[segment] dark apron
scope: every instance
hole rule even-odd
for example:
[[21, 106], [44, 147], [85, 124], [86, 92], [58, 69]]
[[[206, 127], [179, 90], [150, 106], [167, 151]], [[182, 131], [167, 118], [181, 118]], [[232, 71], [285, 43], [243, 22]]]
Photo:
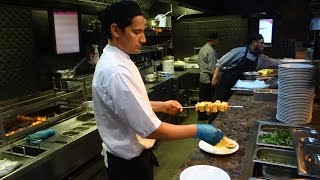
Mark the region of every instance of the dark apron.
[[[212, 77], [214, 75], [210, 74], [209, 75], [210, 83], [207, 84], [199, 82], [199, 100], [200, 102], [207, 101], [211, 101], [213, 99], [214, 95], [214, 89], [211, 83]], [[198, 111], [198, 120], [207, 120], [208, 118], [206, 112], [202, 112]]]
[[108, 152], [107, 151], [108, 166], [107, 170], [108, 178], [110, 180], [127, 180], [131, 179], [148, 180], [153, 180], [153, 167], [154, 165], [158, 167], [159, 165], [157, 160], [155, 156], [152, 151], [153, 150], [148, 149], [144, 149], [140, 155], [130, 160], [127, 160], [116, 156]]
[[215, 100], [228, 101], [232, 94], [231, 88], [235, 85], [238, 80], [243, 77], [243, 73], [249, 71], [255, 71], [257, 66], [258, 56], [256, 57], [255, 61], [253, 61], [247, 58], [247, 54], [249, 49], [247, 48], [245, 54], [240, 61], [238, 65], [231, 69], [226, 70], [223, 74], [216, 88]]

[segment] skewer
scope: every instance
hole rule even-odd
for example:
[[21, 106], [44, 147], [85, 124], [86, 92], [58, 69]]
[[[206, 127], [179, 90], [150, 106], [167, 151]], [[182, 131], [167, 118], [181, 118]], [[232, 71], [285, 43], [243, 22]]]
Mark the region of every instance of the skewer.
[[[185, 109], [194, 109], [197, 107], [195, 106], [186, 106], [181, 108]], [[243, 108], [243, 106], [228, 106], [229, 109], [229, 107], [232, 108]]]

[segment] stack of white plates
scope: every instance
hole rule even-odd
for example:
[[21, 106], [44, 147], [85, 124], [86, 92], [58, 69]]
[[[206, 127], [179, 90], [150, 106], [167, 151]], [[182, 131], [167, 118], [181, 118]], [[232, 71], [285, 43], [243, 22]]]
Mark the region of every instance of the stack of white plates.
[[281, 59], [280, 62], [281, 64], [292, 63], [299, 63], [308, 64], [312, 64], [312, 60], [298, 59]]
[[278, 72], [279, 79], [278, 88], [277, 111], [276, 117], [279, 121], [287, 123], [298, 124], [305, 124], [310, 123], [312, 117], [312, 113], [314, 96], [314, 91], [313, 72], [314, 66], [309, 64], [293, 63], [288, 64], [280, 64]]

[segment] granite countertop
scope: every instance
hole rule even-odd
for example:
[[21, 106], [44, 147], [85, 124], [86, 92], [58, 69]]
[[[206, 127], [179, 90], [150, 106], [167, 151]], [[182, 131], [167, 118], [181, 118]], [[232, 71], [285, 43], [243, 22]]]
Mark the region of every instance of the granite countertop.
[[229, 155], [215, 155], [207, 153], [203, 151], [197, 146], [194, 149], [190, 157], [180, 168], [172, 180], [179, 180], [179, 176], [181, 172], [185, 169], [190, 166], [197, 165], [210, 165], [215, 166], [222, 169], [227, 172], [232, 179], [240, 179], [240, 174], [242, 161], [244, 156], [252, 127], [255, 121], [260, 120], [275, 119], [276, 109], [276, 102], [271, 102], [253, 101], [253, 96], [233, 95], [228, 101], [230, 105], [241, 105], [245, 107], [241, 109], [230, 109], [225, 113], [220, 113], [213, 122], [213, 124], [224, 132], [226, 136], [237, 141], [240, 147], [238, 151], [233, 154]]
[[[185, 169], [191, 166], [196, 165], [210, 165], [215, 166], [222, 169], [228, 173], [231, 179], [241, 179], [240, 174], [243, 161], [245, 153], [250, 142], [250, 137], [253, 127], [257, 120], [276, 121], [276, 102], [264, 101], [254, 101], [253, 96], [239, 95], [235, 94], [229, 99], [228, 103], [231, 105], [240, 105], [245, 106], [241, 109], [230, 109], [224, 113], [220, 113], [213, 122], [214, 125], [219, 128], [224, 132], [226, 136], [237, 141], [240, 147], [238, 151], [233, 154], [227, 155], [216, 155], [204, 152], [197, 145], [194, 149], [188, 160], [184, 163], [176, 173], [172, 180], [179, 180], [180, 173]], [[310, 126], [319, 126], [320, 121], [318, 120], [320, 116], [320, 112], [319, 103], [314, 103], [313, 117]]]

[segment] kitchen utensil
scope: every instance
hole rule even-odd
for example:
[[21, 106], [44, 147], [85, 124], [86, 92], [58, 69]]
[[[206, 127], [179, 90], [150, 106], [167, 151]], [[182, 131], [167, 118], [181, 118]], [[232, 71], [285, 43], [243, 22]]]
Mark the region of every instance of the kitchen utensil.
[[88, 58], [86, 57], [85, 57], [79, 61], [72, 69], [74, 71]]
[[72, 69], [66, 69], [62, 70], [57, 70], [56, 73], [58, 76], [58, 78], [63, 79], [72, 79], [75, 75], [75, 71]]
[[85, 111], [86, 113], [90, 114], [94, 114], [94, 112], [93, 107], [94, 109], [93, 105], [93, 101], [87, 101], [82, 103], [82, 107]]
[[77, 68], [88, 58], [86, 57], [82, 59], [71, 69], [57, 70], [56, 73], [60, 79], [71, 79], [75, 76], [76, 72], [75, 74]]
[[159, 25], [159, 21], [153, 18], [149, 18], [151, 19], [148, 19], [146, 23], [148, 27], [149, 26], [154, 27]]
[[253, 71], [254, 72], [244, 72], [243, 75], [245, 80], [256, 80], [257, 77], [261, 75], [261, 73]]
[[159, 77], [158, 74], [153, 74], [155, 73], [151, 74], [147, 74], [145, 77], [145, 81], [148, 82], [153, 83], [151, 82], [156, 82], [157, 81]]
[[[186, 106], [181, 108], [185, 109], [194, 109], [197, 107], [193, 106]], [[228, 106], [228, 108], [243, 108], [243, 106]]]
[[163, 71], [168, 72], [171, 74], [174, 74], [175, 73], [174, 68], [174, 60], [166, 60], [162, 61], [162, 63]]

